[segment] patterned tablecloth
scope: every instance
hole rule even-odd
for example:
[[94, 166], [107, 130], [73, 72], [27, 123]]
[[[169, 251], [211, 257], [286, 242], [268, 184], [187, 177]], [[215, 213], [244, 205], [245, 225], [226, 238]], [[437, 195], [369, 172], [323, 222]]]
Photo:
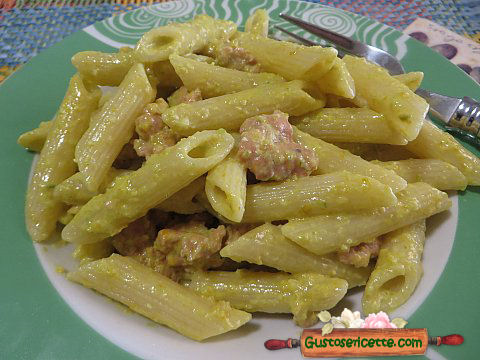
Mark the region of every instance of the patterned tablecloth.
[[[54, 44], [70, 34], [91, 24], [121, 12], [132, 10], [144, 5], [161, 2], [168, 0], [142, 2], [138, 0], [18, 0], [0, 0], [0, 82], [4, 79], [19, 66], [44, 49]], [[402, 30], [418, 17], [427, 18], [457, 33], [480, 40], [480, 0], [474, 0], [322, 0], [308, 0], [368, 16], [386, 24]]]

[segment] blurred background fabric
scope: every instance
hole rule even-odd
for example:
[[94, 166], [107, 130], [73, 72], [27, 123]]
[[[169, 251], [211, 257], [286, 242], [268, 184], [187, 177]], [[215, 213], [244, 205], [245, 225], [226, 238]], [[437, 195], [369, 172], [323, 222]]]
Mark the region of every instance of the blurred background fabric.
[[[0, 82], [10, 74], [20, 65], [24, 63], [44, 49], [60, 41], [65, 37], [87, 26], [116, 14], [135, 9], [142, 6], [168, 1], [107, 0], [0, 0]], [[396, 28], [402, 30], [419, 17], [428, 19], [457, 33], [471, 38], [480, 42], [480, 0], [361, 0], [357, 1], [353, 0], [307, 0], [309, 1], [346, 10], [372, 18], [378, 21]]]

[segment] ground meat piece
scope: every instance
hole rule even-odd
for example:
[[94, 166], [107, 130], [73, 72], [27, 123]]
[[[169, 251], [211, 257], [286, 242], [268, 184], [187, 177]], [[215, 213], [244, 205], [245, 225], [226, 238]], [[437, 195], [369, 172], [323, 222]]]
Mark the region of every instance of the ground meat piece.
[[179, 281], [184, 273], [184, 267], [176, 267], [168, 266], [166, 263], [165, 255], [160, 251], [157, 250], [152, 246], [145, 248], [141, 253], [131, 256], [136, 260], [145, 265], [151, 268], [155, 271], [175, 281]]
[[293, 129], [288, 120], [288, 115], [280, 111], [276, 111], [270, 115], [260, 115], [245, 120], [240, 129], [240, 139], [238, 149], [238, 156], [255, 176], [259, 180], [283, 180], [293, 175], [300, 176], [307, 176], [318, 167], [318, 159], [315, 153], [299, 144], [293, 140]]
[[162, 99], [158, 99], [155, 103], [149, 104], [146, 106], [143, 112], [135, 121], [135, 129], [139, 137], [140, 138], [134, 140], [133, 146], [138, 156], [147, 157], [154, 153], [158, 153], [168, 147], [175, 145], [178, 140], [178, 136], [167, 126], [162, 122], [161, 115], [163, 111], [168, 108], [168, 104]]
[[192, 91], [189, 92], [187, 88], [183, 86], [177, 90], [168, 98], [168, 102], [170, 106], [175, 106], [183, 103], [187, 103], [186, 104], [202, 100], [202, 96], [200, 90], [197, 88]]
[[377, 258], [380, 248], [380, 240], [376, 238], [371, 242], [366, 243], [362, 243], [356, 246], [352, 247], [346, 252], [338, 252], [338, 256], [340, 261], [346, 264], [352, 265], [356, 267], [364, 267], [368, 266], [371, 258]]
[[225, 67], [242, 71], [253, 72], [261, 72], [260, 66], [255, 58], [243, 48], [239, 47], [233, 47], [228, 45], [224, 45], [219, 48], [216, 53], [218, 65]]
[[184, 266], [191, 265], [203, 267], [210, 265], [211, 256], [220, 251], [226, 232], [224, 225], [208, 230], [203, 223], [193, 220], [187, 223], [178, 225], [173, 228], [160, 230], [155, 241], [154, 248], [165, 254], [167, 266]]
[[127, 256], [135, 255], [141, 253], [144, 249], [153, 244], [156, 234], [156, 230], [154, 225], [147, 216], [138, 219], [131, 223], [119, 233], [112, 237], [112, 244], [117, 251], [122, 255]]

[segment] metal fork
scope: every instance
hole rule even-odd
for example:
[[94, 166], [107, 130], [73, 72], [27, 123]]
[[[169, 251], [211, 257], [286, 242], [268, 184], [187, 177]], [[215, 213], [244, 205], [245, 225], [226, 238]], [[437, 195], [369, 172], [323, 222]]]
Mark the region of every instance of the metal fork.
[[[464, 97], [461, 99], [438, 94], [424, 89], [417, 89], [416, 94], [424, 98], [430, 104], [430, 113], [436, 118], [446, 124], [446, 130], [454, 134], [462, 137], [480, 147], [480, 103], [469, 97]], [[339, 50], [339, 56], [342, 57], [346, 53], [362, 57], [385, 68], [392, 75], [396, 75], [405, 73], [403, 66], [395, 57], [381, 49], [360, 42], [313, 24], [304, 21], [286, 14], [279, 14], [280, 17], [315, 35], [327, 40]], [[309, 46], [320, 45], [278, 26], [273, 26], [277, 29], [304, 44]]]

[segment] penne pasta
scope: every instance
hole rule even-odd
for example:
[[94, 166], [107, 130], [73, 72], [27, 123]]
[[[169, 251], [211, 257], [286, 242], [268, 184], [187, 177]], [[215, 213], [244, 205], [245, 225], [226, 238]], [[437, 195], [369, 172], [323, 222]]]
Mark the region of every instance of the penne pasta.
[[410, 159], [406, 160], [384, 162], [378, 161], [374, 161], [374, 163], [393, 171], [410, 183], [419, 182], [424, 182], [440, 190], [464, 190], [468, 184], [466, 177], [455, 167], [443, 161], [434, 159]]
[[229, 156], [209, 172], [206, 178], [205, 191], [209, 202], [214, 210], [229, 220], [236, 222], [240, 222], [244, 214], [247, 183], [246, 174], [247, 170], [244, 164], [235, 156]]
[[253, 35], [266, 38], [268, 35], [269, 21], [269, 17], [268, 12], [264, 9], [257, 9], [254, 13], [249, 16], [245, 24], [245, 31]]
[[428, 158], [442, 160], [456, 167], [467, 179], [469, 185], [480, 185], [480, 159], [465, 148], [449, 134], [441, 130], [432, 123], [426, 120], [423, 125], [418, 137], [413, 141], [405, 145], [406, 149], [421, 158]]
[[98, 88], [88, 89], [83, 82], [80, 75], [76, 74], [71, 78], [66, 94], [54, 119], [53, 127], [49, 132], [34, 169], [32, 178], [28, 187], [25, 208], [25, 214], [27, 230], [34, 241], [43, 241], [48, 239], [56, 229], [56, 224], [64, 209], [64, 205], [53, 196], [54, 187], [75, 173], [76, 169], [74, 158], [75, 145], [88, 127], [90, 116], [97, 106], [101, 93]]
[[238, 239], [224, 247], [220, 252], [220, 256], [230, 258], [237, 262], [246, 261], [253, 264], [269, 266], [279, 270], [291, 273], [303, 273], [310, 272], [317, 273], [332, 277], [344, 279], [348, 282], [349, 288], [365, 285], [371, 272], [371, 267], [356, 268], [338, 261], [336, 254], [330, 254], [322, 256], [316, 255], [306, 250], [290, 240], [284, 237], [279, 226], [266, 223], [250, 231], [243, 235]]
[[167, 60], [171, 54], [175, 53], [181, 55], [195, 52], [205, 47], [211, 42], [217, 41], [223, 39], [227, 40], [236, 30], [236, 24], [230, 21], [214, 19], [207, 15], [197, 15], [192, 21], [185, 23], [171, 23], [167, 25], [153, 29], [145, 33], [136, 45], [135, 52], [135, 59], [139, 62], [155, 62]]
[[195, 196], [204, 190], [205, 186], [205, 177], [201, 177], [191, 182], [191, 183], [160, 203], [156, 208], [166, 212], [174, 212], [180, 214], [193, 214], [203, 212], [205, 209], [199, 202], [195, 200]]
[[106, 192], [91, 199], [62, 231], [62, 238], [67, 241], [80, 244], [97, 242], [118, 233], [131, 222], [145, 215], [149, 209], [153, 208], [212, 168], [227, 156], [233, 146], [233, 138], [223, 130], [216, 131], [204, 131], [182, 140], [175, 145], [149, 157], [141, 168], [122, 177], [110, 188]]
[[83, 174], [78, 172], [66, 179], [55, 187], [52, 195], [57, 199], [69, 205], [79, 205], [84, 204], [92, 198], [100, 193], [103, 193], [108, 187], [113, 185], [117, 177], [129, 173], [129, 170], [117, 169], [112, 167], [108, 172], [107, 175], [97, 191], [89, 191], [86, 187], [83, 181]]
[[69, 273], [67, 277], [71, 280], [93, 289], [127, 306], [136, 312], [160, 324], [165, 325], [186, 336], [198, 341], [236, 329], [251, 319], [251, 315], [245, 312], [231, 308], [228, 303], [214, 300], [200, 296], [131, 258], [113, 254], [108, 258], [84, 264], [78, 270]]
[[[397, 200], [390, 187], [372, 178], [343, 171], [322, 175], [305, 177], [279, 182], [266, 182], [247, 186], [245, 207], [245, 211], [242, 222], [247, 223], [255, 223], [307, 217], [330, 213], [354, 211], [395, 205]], [[368, 203], [364, 200], [368, 198]]]
[[77, 246], [74, 251], [72, 255], [74, 259], [78, 260], [81, 265], [94, 261], [109, 257], [114, 252], [114, 248], [112, 244], [112, 239], [108, 238], [99, 242], [90, 244], [82, 244]]
[[107, 101], [92, 120], [89, 128], [82, 137], [76, 146], [75, 157], [79, 170], [83, 175], [85, 185], [89, 191], [96, 191], [106, 176], [114, 161], [124, 146], [132, 137], [135, 125], [135, 119], [139, 116], [146, 105], [155, 99], [155, 90], [149, 82], [142, 64], [136, 64], [131, 68], [114, 95]]
[[126, 47], [127, 48], [122, 48], [116, 53], [105, 53], [97, 51], [85, 51], [77, 53], [72, 57], [72, 63], [80, 74], [85, 80], [101, 86], [118, 86], [134, 64], [133, 53], [133, 49]]
[[167, 109], [162, 115], [162, 120], [176, 132], [184, 136], [188, 136], [198, 131], [223, 128], [229, 131], [238, 131], [245, 119], [264, 113], [271, 113], [275, 110], [280, 110], [292, 115], [300, 115], [324, 106], [325, 102], [313, 98], [303, 90], [304, 83], [300, 81], [293, 81], [284, 83], [265, 85], [235, 93], [186, 104], [181, 104]]
[[255, 58], [256, 61], [260, 64], [262, 71], [278, 74], [288, 80], [300, 79], [315, 82], [321, 79], [333, 66], [337, 58], [337, 50], [331, 47], [324, 48], [320, 46], [305, 46], [290, 42], [284, 41], [280, 41], [245, 33], [239, 33], [234, 42], [235, 45], [244, 49]]
[[380, 166], [364, 160], [358, 156], [352, 154], [346, 150], [341, 149], [333, 145], [316, 138], [299, 130], [294, 125], [294, 136], [296, 141], [315, 152], [319, 160], [319, 165], [317, 169], [313, 174], [315, 175], [334, 172], [344, 170], [357, 174], [367, 176], [373, 178], [390, 187], [395, 194], [407, 186], [407, 182], [392, 171], [385, 169]]
[[340, 58], [336, 58], [331, 69], [315, 82], [315, 86], [322, 92], [328, 94], [333, 94], [348, 99], [353, 99], [355, 96], [355, 86], [354, 81], [347, 68], [344, 62]]
[[424, 246], [426, 228], [424, 219], [415, 223], [392, 232], [384, 236], [375, 268], [372, 273], [367, 283], [362, 300], [363, 311], [365, 314], [376, 313], [380, 311], [391, 312], [406, 302], [413, 293], [423, 274], [422, 264], [421, 260]]
[[411, 72], [403, 74], [395, 75], [392, 77], [394, 78], [401, 82], [409, 88], [410, 90], [415, 91], [420, 87], [422, 81], [424, 76], [423, 72]]
[[450, 208], [451, 202], [446, 194], [424, 183], [415, 183], [407, 185], [407, 188], [397, 194], [398, 201], [397, 205], [348, 214], [348, 213], [329, 215], [322, 215], [305, 219], [291, 220], [286, 224], [282, 226], [282, 234], [299, 245], [316, 254], [322, 255], [339, 250], [344, 250], [373, 238], [421, 220]]
[[247, 72], [226, 68], [176, 55], [170, 55], [170, 61], [181, 80], [190, 92], [198, 88], [204, 98], [209, 98], [238, 92], [262, 85], [270, 85], [284, 82], [285, 80], [279, 75], [268, 73], [255, 73]]
[[292, 119], [292, 123], [300, 130], [305, 132], [313, 136], [329, 142], [379, 143], [384, 144], [404, 145], [408, 142], [394, 130], [386, 120], [385, 116], [367, 108], [326, 108], [317, 110], [296, 118]]
[[203, 272], [195, 272], [184, 284], [189, 288], [206, 297], [212, 297], [218, 301], [227, 301], [235, 308], [253, 312], [282, 313], [293, 313], [295, 321], [298, 325], [308, 327], [318, 321], [314, 313], [323, 310], [329, 309], [335, 306], [345, 294], [348, 286], [346, 281], [341, 279], [327, 277], [316, 273], [295, 274], [256, 272], [245, 270], [238, 270], [234, 272], [215, 271]]
[[17, 143], [26, 149], [32, 151], [36, 152], [40, 152], [43, 147], [47, 137], [50, 131], [54, 125], [54, 120], [49, 121], [41, 122], [38, 128], [31, 130], [20, 135], [17, 141]]
[[421, 128], [429, 107], [426, 101], [414, 93], [405, 85], [396, 79], [390, 76], [386, 70], [364, 59], [347, 55], [343, 59], [347, 67], [355, 82], [355, 89], [359, 96], [366, 99], [369, 108], [385, 115], [386, 119], [399, 135], [410, 141], [414, 140], [418, 135]]

